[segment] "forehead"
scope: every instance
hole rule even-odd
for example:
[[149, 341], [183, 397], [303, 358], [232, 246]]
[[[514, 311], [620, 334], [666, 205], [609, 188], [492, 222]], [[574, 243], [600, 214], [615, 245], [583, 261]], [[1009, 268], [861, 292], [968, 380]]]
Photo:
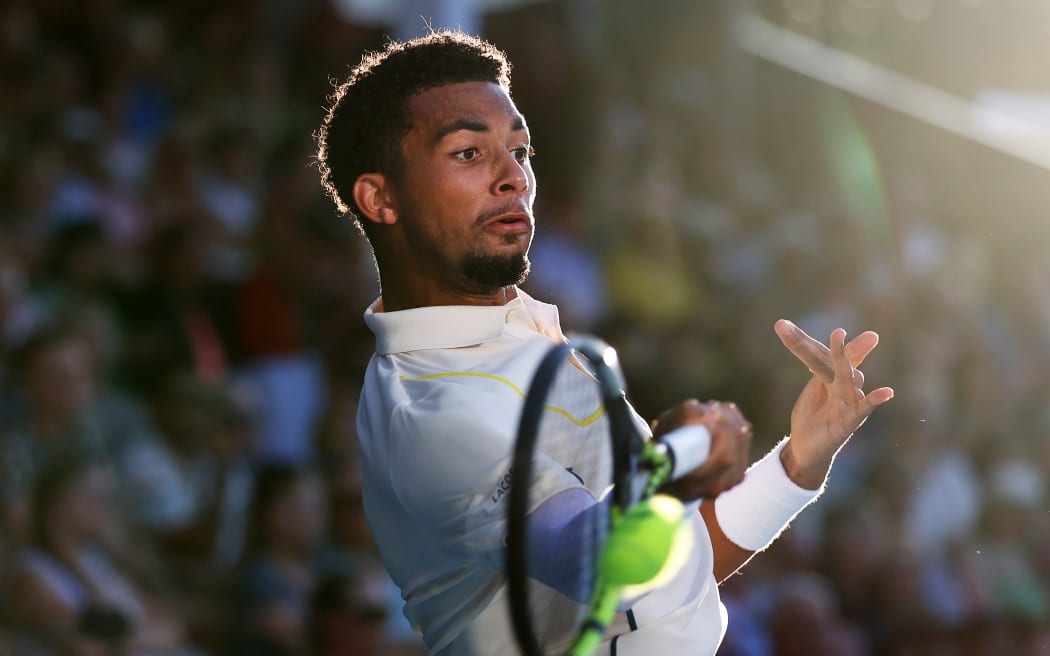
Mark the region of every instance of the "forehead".
[[517, 120], [523, 120], [507, 91], [496, 83], [478, 81], [451, 84], [427, 89], [412, 96], [409, 100], [409, 113], [412, 124], [411, 132], [430, 134], [435, 133], [447, 125], [463, 119], [475, 119], [479, 121], [497, 121], [512, 124]]

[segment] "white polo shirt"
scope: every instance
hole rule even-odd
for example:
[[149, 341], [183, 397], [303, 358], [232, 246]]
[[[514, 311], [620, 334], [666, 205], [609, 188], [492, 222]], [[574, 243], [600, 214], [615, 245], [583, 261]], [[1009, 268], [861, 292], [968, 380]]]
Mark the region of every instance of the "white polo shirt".
[[[524, 396], [539, 363], [553, 342], [563, 341], [556, 307], [538, 302], [519, 290], [517, 298], [502, 306], [439, 306], [384, 313], [379, 299], [365, 312], [365, 321], [376, 336], [376, 352], [367, 369], [357, 420], [362, 451], [364, 508], [384, 562], [406, 601], [405, 614], [434, 654], [461, 656], [517, 654], [509, 622], [502, 565], [506, 522], [506, 494], [512, 450]], [[690, 520], [695, 545], [690, 559], [674, 580], [639, 600], [610, 627], [602, 653], [628, 655], [663, 650], [663, 654], [714, 654], [725, 632], [726, 614], [718, 598], [709, 536], [698, 512]], [[548, 497], [586, 481], [608, 452], [603, 427], [595, 424], [564, 434], [569, 447], [548, 467]], [[580, 604], [542, 585], [551, 617], [544, 640], [552, 654], [565, 647]], [[588, 408], [571, 409], [585, 417]]]

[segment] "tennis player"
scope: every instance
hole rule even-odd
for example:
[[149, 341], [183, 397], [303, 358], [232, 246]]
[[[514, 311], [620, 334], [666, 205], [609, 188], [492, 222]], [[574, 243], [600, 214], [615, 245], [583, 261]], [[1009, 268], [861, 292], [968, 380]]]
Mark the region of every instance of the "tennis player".
[[[510, 97], [509, 62], [492, 44], [458, 33], [438, 32], [367, 55], [338, 87], [317, 137], [321, 181], [341, 212], [355, 220], [372, 245], [383, 294], [364, 313], [377, 342], [366, 376], [357, 420], [362, 452], [364, 508], [383, 559], [406, 601], [405, 613], [435, 655], [516, 654], [508, 621], [502, 572], [508, 467], [525, 388], [550, 343], [564, 341], [556, 308], [532, 298], [517, 287], [529, 273], [528, 251], [533, 236], [536, 189], [528, 125]], [[710, 458], [669, 490], [700, 511], [689, 514], [696, 541], [688, 563], [672, 581], [637, 600], [619, 615], [603, 646], [605, 653], [714, 654], [728, 624], [716, 585], [771, 542], [803, 507], [819, 496], [835, 454], [875, 407], [893, 397], [888, 387], [865, 394], [859, 365], [877, 344], [877, 335], [866, 331], [847, 343], [843, 329], [832, 332], [829, 349], [783, 319], [774, 328], [786, 347], [814, 373], [791, 412], [791, 436], [748, 469], [751, 427], [732, 403], [687, 401], [663, 414], [654, 425], [656, 437], [684, 424], [703, 423], [713, 436]], [[556, 465], [571, 473], [529, 517], [536, 528], [537, 578], [556, 591], [571, 589], [575, 519], [600, 502], [587, 486], [589, 454], [584, 450]], [[540, 629], [547, 648], [554, 654], [571, 640], [563, 609], [583, 601], [566, 596], [550, 605], [549, 625]]]

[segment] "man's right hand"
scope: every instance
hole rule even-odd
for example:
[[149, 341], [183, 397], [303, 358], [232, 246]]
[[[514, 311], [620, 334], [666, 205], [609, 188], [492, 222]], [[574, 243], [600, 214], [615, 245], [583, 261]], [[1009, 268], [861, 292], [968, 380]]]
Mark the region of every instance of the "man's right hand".
[[654, 438], [659, 440], [660, 436], [686, 425], [699, 424], [707, 428], [711, 436], [710, 454], [704, 463], [686, 475], [663, 486], [661, 491], [684, 501], [699, 499], [712, 499], [741, 482], [750, 463], [751, 424], [745, 419], [737, 406], [733, 403], [714, 401], [702, 403], [694, 399], [690, 399], [664, 412], [653, 423]]

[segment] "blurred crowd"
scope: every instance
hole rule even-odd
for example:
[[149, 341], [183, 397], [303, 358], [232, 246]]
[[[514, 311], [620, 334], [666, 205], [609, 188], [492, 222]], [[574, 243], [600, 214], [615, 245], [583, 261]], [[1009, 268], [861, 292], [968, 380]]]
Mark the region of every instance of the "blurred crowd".
[[[835, 327], [877, 330], [883, 342], [863, 366], [869, 386], [892, 385], [897, 397], [877, 412], [839, 455], [824, 498], [803, 513], [785, 535], [722, 588], [731, 620], [721, 655], [1050, 654], [1050, 409], [1050, 275], [1047, 173], [739, 52], [726, 25], [736, 3], [653, 3], [643, 20], [626, 4], [612, 3], [596, 57], [602, 74], [593, 180], [582, 206], [588, 239], [603, 246], [609, 304], [597, 329], [618, 345], [636, 401], [648, 417], [684, 396], [735, 399], [756, 427], [755, 456], [787, 432], [790, 408], [808, 373], [783, 350], [770, 326], [786, 316], [823, 341]], [[747, 2], [767, 20], [847, 50], [893, 63], [894, 71], [954, 90], [995, 83], [987, 71], [958, 70], [976, 34], [1007, 33], [1035, 18], [1032, 5], [927, 3], [926, 23], [903, 9], [923, 3], [811, 3]], [[856, 36], [837, 25], [839, 6], [875, 14], [883, 30]], [[1001, 62], [1003, 49], [991, 41], [981, 57]], [[1050, 79], [1033, 74], [1025, 83], [1046, 93]], [[800, 23], [790, 11], [804, 6], [814, 10]]]
[[328, 3], [190, 2], [164, 9], [140, 2], [6, 2], [0, 10], [0, 432], [2, 506], [0, 652], [18, 654], [421, 654], [421, 645], [402, 615], [399, 594], [378, 562], [361, 509], [354, 420], [358, 380], [373, 346], [359, 318], [376, 287], [367, 249], [348, 223], [335, 217], [310, 164], [311, 140], [332, 76], [383, 41], [383, 30], [342, 19]]
[[[0, 9], [0, 653], [35, 655], [170, 654], [366, 655], [423, 653], [375, 552], [361, 508], [354, 419], [360, 378], [374, 344], [360, 317], [378, 289], [367, 245], [322, 195], [310, 155], [330, 82], [392, 30], [356, 21], [338, 2], [185, 1], [169, 9], [134, 0], [12, 0]], [[1050, 259], [1038, 255], [1050, 227], [1038, 221], [1044, 175], [739, 54], [726, 36], [728, 3], [548, 1], [486, 13], [483, 33], [507, 51], [515, 67], [514, 95], [534, 134], [539, 192], [531, 293], [560, 304], [567, 329], [601, 334], [620, 350], [635, 403], [647, 417], [688, 396], [736, 400], [756, 427], [755, 455], [778, 440], [806, 373], [780, 347], [770, 326], [783, 315], [824, 339], [834, 327], [877, 330], [885, 341], [864, 367], [869, 381], [898, 391], [841, 454], [826, 494], [776, 545], [723, 587], [731, 620], [724, 655], [1050, 654], [1050, 525], [1046, 489], [1050, 460]], [[762, 4], [772, 20], [786, 20], [772, 2]]]

